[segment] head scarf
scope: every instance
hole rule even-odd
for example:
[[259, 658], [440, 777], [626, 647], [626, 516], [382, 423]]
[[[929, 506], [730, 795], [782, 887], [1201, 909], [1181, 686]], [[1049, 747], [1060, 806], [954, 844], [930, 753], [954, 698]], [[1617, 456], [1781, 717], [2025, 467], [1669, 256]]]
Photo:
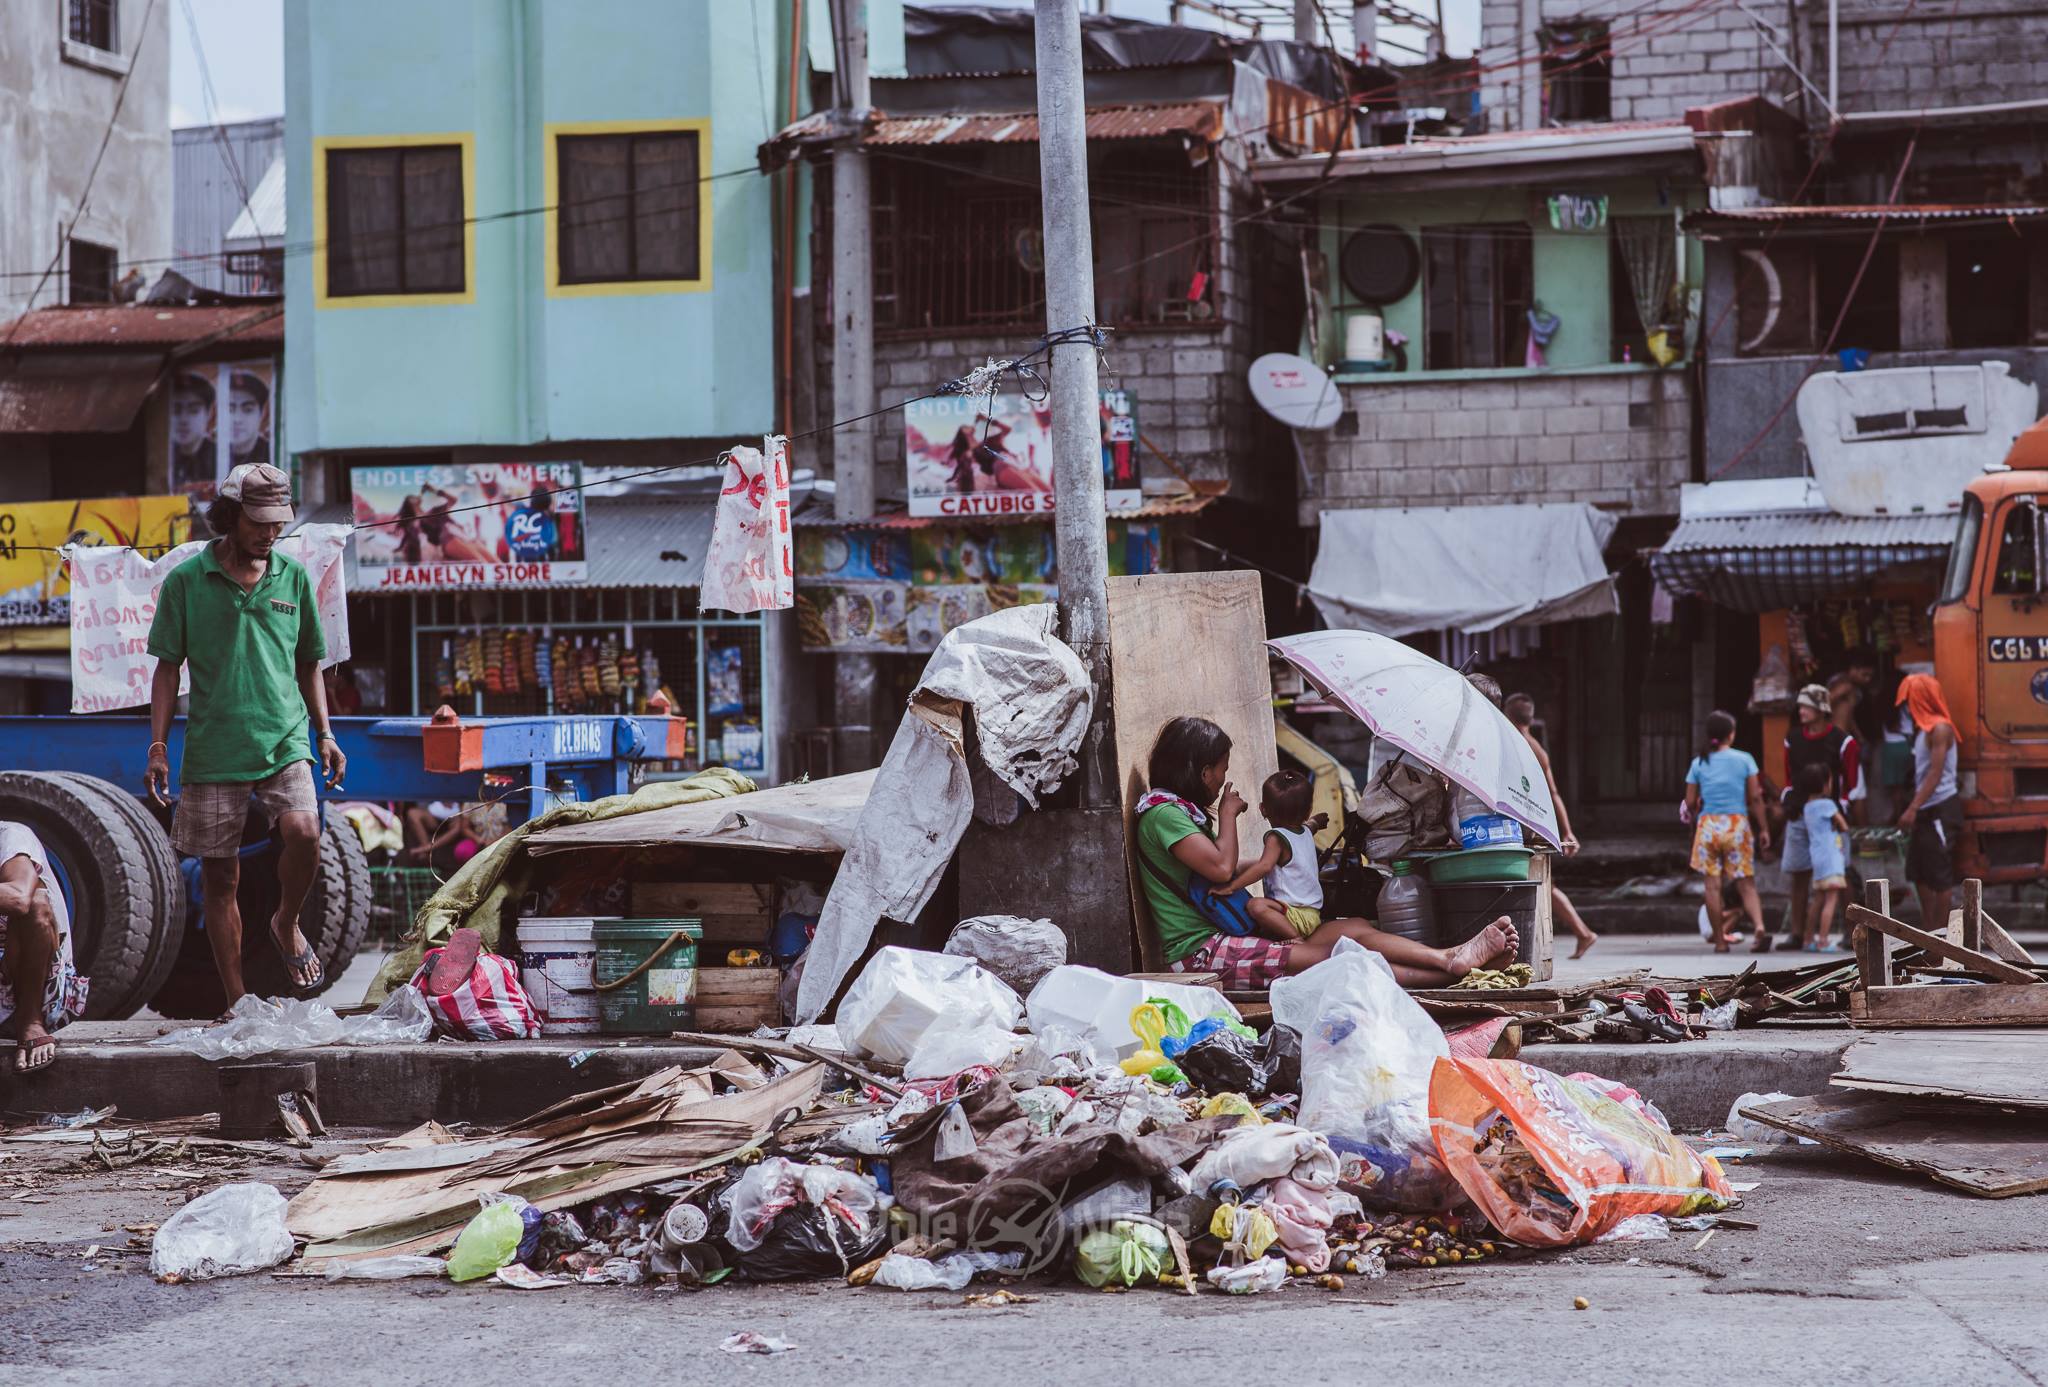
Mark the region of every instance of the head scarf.
[[1926, 674], [1908, 674], [1902, 681], [1898, 690], [1897, 703], [1907, 707], [1917, 728], [1927, 731], [1940, 724], [1946, 723], [1953, 727], [1954, 721], [1940, 686], [1934, 677]]

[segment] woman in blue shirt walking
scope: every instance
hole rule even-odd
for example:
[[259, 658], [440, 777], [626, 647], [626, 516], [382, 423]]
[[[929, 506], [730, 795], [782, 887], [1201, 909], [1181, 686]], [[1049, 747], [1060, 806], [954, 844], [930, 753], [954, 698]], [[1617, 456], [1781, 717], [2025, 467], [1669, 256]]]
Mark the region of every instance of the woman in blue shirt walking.
[[[1706, 900], [1714, 952], [1727, 953], [1734, 939], [1728, 928], [1722, 892], [1723, 878], [1732, 881], [1755, 932], [1763, 932], [1762, 910], [1755, 883], [1755, 852], [1758, 845], [1768, 850], [1770, 841], [1757, 762], [1748, 753], [1732, 747], [1737, 722], [1731, 714], [1716, 709], [1705, 721], [1705, 750], [1690, 764], [1685, 795], [1685, 817], [1696, 825], [1690, 866], [1706, 878]], [[1758, 825], [1753, 838], [1750, 818]]]

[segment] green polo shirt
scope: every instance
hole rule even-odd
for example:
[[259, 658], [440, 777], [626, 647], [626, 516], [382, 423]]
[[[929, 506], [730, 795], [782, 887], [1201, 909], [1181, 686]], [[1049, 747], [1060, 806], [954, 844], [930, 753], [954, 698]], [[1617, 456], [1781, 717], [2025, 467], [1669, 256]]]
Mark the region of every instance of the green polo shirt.
[[303, 565], [273, 550], [263, 577], [247, 592], [219, 566], [214, 542], [173, 570], [161, 588], [146, 649], [159, 660], [190, 664], [191, 685], [181, 779], [185, 783], [230, 783], [263, 780], [296, 762], [311, 760], [307, 709], [297, 681], [297, 663], [325, 657], [312, 581]]

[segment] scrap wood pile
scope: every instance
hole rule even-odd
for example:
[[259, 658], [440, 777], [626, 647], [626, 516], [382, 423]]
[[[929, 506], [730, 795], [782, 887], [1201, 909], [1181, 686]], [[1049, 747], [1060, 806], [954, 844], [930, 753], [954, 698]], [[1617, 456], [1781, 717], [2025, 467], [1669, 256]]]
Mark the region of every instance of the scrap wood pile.
[[[1270, 1292], [1296, 1280], [1324, 1286], [1591, 1242], [1634, 1216], [1710, 1217], [1734, 1201], [1720, 1166], [1686, 1146], [1642, 1096], [1592, 1075], [1560, 1075], [1508, 1060], [1460, 1058], [1379, 956], [1354, 946], [1272, 989], [1273, 1024], [1261, 1037], [1216, 990], [1061, 965], [1022, 997], [971, 959], [899, 948], [881, 949], [850, 985], [832, 1024], [732, 1043], [714, 1062], [579, 1096], [494, 1132], [459, 1132], [432, 1124], [328, 1165], [289, 1205], [264, 1185], [230, 1185], [188, 1205], [159, 1232], [153, 1268], [166, 1280], [278, 1265], [334, 1278], [422, 1275], [498, 1280], [517, 1287], [833, 1278], [857, 1287], [964, 1290], [976, 1276], [1041, 1277], [1103, 1287], [1161, 1286], [1176, 1294]], [[212, 1235], [238, 1228], [237, 1263]]]

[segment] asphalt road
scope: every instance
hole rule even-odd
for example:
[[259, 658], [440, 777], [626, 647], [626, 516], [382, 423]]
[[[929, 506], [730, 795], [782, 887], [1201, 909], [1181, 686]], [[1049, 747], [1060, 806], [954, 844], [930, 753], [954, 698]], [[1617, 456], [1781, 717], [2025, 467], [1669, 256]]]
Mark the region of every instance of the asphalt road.
[[[266, 1178], [291, 1192], [307, 1171], [265, 1163], [190, 1178], [143, 1169], [118, 1176], [57, 1175], [17, 1144], [0, 1151], [0, 1380], [49, 1384], [309, 1383], [377, 1387], [403, 1382], [594, 1384], [665, 1380], [717, 1383], [960, 1384], [994, 1368], [1006, 1383], [1428, 1382], [1459, 1379], [1504, 1384], [1770, 1383], [1949, 1384], [2038, 1383], [2048, 1378], [2048, 1323], [2037, 1294], [2048, 1267], [2048, 1227], [2041, 1198], [1987, 1202], [1809, 1149], [1769, 1149], [1731, 1174], [1761, 1181], [1744, 1210], [1762, 1229], [1604, 1246], [1472, 1268], [1403, 1272], [1334, 1292], [1303, 1285], [1247, 1300], [1149, 1290], [1107, 1295], [1070, 1283], [1021, 1286], [1037, 1303], [1002, 1310], [963, 1308], [960, 1296], [812, 1284], [699, 1291], [604, 1287], [525, 1293], [493, 1285], [327, 1283], [262, 1275], [169, 1288], [152, 1281], [122, 1225], [161, 1221], [193, 1189], [231, 1178]], [[784, 1337], [797, 1347], [780, 1357], [729, 1356], [716, 1345], [741, 1328]]]

